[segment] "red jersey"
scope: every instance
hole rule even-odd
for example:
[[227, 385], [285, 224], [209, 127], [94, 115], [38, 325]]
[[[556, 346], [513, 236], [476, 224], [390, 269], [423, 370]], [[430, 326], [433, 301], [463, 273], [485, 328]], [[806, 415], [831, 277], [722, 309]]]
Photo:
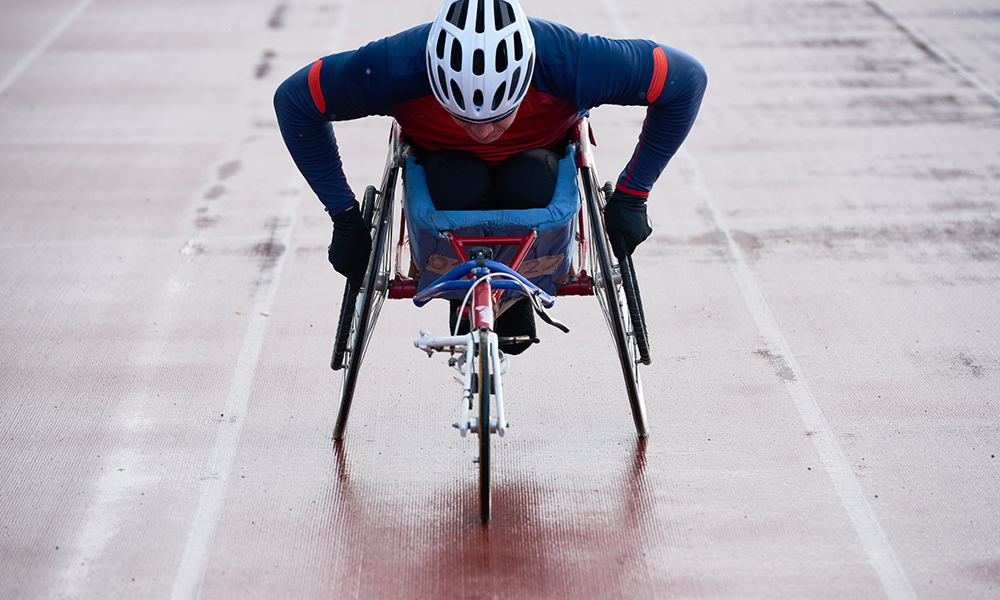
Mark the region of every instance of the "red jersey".
[[580, 111], [568, 101], [537, 91], [532, 84], [519, 108], [513, 123], [498, 140], [488, 144], [482, 144], [472, 140], [466, 132], [456, 124], [450, 115], [440, 104], [433, 95], [429, 95], [393, 105], [393, 115], [406, 135], [422, 148], [432, 151], [451, 149], [467, 151], [475, 154], [493, 166], [510, 156], [519, 152], [535, 148], [550, 148], [561, 141], [581, 115]]

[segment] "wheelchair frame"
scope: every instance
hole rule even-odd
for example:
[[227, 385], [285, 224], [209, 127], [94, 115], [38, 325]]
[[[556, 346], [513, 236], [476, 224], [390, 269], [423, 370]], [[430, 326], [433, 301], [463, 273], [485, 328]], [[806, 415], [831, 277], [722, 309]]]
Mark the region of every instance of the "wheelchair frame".
[[[422, 329], [414, 346], [431, 354], [437, 351], [451, 352], [449, 363], [462, 373], [464, 385], [460, 420], [455, 424], [464, 438], [469, 430], [477, 434], [479, 442], [480, 512], [484, 525], [491, 515], [490, 472], [490, 433], [505, 434], [506, 426], [501, 379], [509, 361], [499, 349], [499, 339], [493, 329], [494, 316], [504, 289], [529, 298], [540, 318], [568, 332], [566, 327], [550, 318], [544, 310], [552, 307], [554, 299], [516, 271], [535, 239], [535, 230], [523, 236], [493, 236], [465, 237], [445, 233], [460, 264], [418, 294], [415, 280], [403, 273], [403, 252], [408, 242], [401, 202], [399, 233], [392, 244], [397, 181], [412, 149], [395, 121], [390, 135], [388, 156], [379, 190], [369, 185], [364, 194], [362, 214], [372, 231], [373, 246], [366, 275], [360, 289], [346, 285], [331, 368], [343, 371], [338, 414], [332, 438], [339, 442], [343, 438], [360, 370], [371, 334], [385, 298], [396, 299], [412, 298], [418, 306], [455, 291], [466, 291], [464, 305], [470, 303], [470, 332], [436, 339]], [[591, 148], [597, 145], [586, 116], [575, 124], [569, 140], [576, 150], [577, 188], [581, 203], [570, 281], [558, 287], [556, 296], [596, 295], [615, 343], [637, 435], [645, 439], [648, 431], [639, 365], [650, 363], [648, 339], [640, 296], [631, 257], [619, 261], [613, 256], [603, 222], [602, 209], [612, 190], [610, 182], [600, 186]], [[509, 265], [492, 260], [487, 246], [516, 245], [520, 249]], [[473, 416], [473, 396], [478, 397], [478, 415]], [[491, 418], [491, 404], [495, 404], [495, 418]]]

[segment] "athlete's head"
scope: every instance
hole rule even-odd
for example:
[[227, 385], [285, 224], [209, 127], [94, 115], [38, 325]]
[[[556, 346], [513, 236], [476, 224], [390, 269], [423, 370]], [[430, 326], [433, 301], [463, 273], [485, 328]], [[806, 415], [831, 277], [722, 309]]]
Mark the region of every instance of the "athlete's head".
[[459, 120], [471, 123], [498, 121], [510, 116], [524, 98], [533, 73], [535, 53], [533, 36], [527, 20], [517, 0], [446, 0], [430, 30], [426, 47], [428, 74], [435, 97], [447, 111]]

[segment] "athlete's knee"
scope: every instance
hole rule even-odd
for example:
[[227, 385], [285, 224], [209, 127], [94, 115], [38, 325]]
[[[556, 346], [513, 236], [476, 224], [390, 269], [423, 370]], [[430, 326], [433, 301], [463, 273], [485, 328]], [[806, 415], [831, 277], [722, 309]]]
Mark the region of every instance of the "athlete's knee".
[[543, 208], [549, 205], [554, 192], [558, 175], [558, 165], [560, 158], [555, 152], [544, 148], [539, 148], [521, 152], [510, 157], [498, 166], [494, 175], [494, 193], [505, 208]]
[[424, 168], [429, 192], [434, 206], [439, 210], [482, 210], [487, 208], [490, 199], [491, 177], [488, 163], [472, 153], [455, 150], [444, 150], [435, 152], [429, 152], [420, 157], [420, 164]]

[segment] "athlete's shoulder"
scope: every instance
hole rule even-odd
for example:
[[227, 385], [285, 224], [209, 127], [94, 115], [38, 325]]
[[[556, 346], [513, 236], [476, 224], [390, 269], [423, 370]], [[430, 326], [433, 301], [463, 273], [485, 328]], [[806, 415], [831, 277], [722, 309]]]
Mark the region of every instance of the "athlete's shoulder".
[[332, 54], [317, 61], [318, 80], [311, 83], [314, 99], [320, 91], [325, 100], [325, 108], [320, 110], [330, 119], [343, 120], [372, 115], [390, 115], [394, 104], [426, 95], [431, 93], [426, 73], [425, 46], [430, 25], [424, 24], [393, 35], [376, 40], [356, 49]]
[[573, 101], [583, 110], [599, 105], [600, 90], [610, 84], [619, 88], [623, 79], [632, 76], [639, 64], [637, 53], [651, 51], [653, 43], [645, 40], [620, 40], [579, 32], [567, 26], [539, 19], [529, 19], [534, 37], [538, 64], [535, 73], [535, 84], [539, 91]]
[[[386, 83], [392, 90], [394, 96], [401, 94], [405, 96], [416, 83], [426, 83], [426, 63], [425, 50], [430, 24], [427, 23], [372, 42], [355, 51], [349, 62], [359, 68], [363, 68], [366, 75], [384, 79]], [[424, 91], [429, 92], [429, 88], [417, 85]]]
[[424, 96], [431, 93], [427, 77], [426, 54], [426, 46], [431, 24], [427, 23], [412, 28], [385, 39], [387, 60], [391, 73], [393, 102], [396, 103]]
[[576, 78], [579, 53], [582, 34], [564, 25], [541, 19], [528, 17], [534, 40], [536, 56], [533, 79], [534, 85], [538, 91], [568, 100], [574, 100], [574, 79]]
[[529, 17], [528, 21], [532, 31], [537, 55], [540, 61], [553, 59], [560, 56], [575, 55], [579, 50], [580, 45], [585, 36], [565, 25], [541, 19]]
[[[386, 45], [389, 56], [395, 59], [409, 59], [415, 57], [422, 58], [425, 50], [431, 24], [425, 23], [379, 40]], [[423, 65], [423, 59], [420, 64]]]

